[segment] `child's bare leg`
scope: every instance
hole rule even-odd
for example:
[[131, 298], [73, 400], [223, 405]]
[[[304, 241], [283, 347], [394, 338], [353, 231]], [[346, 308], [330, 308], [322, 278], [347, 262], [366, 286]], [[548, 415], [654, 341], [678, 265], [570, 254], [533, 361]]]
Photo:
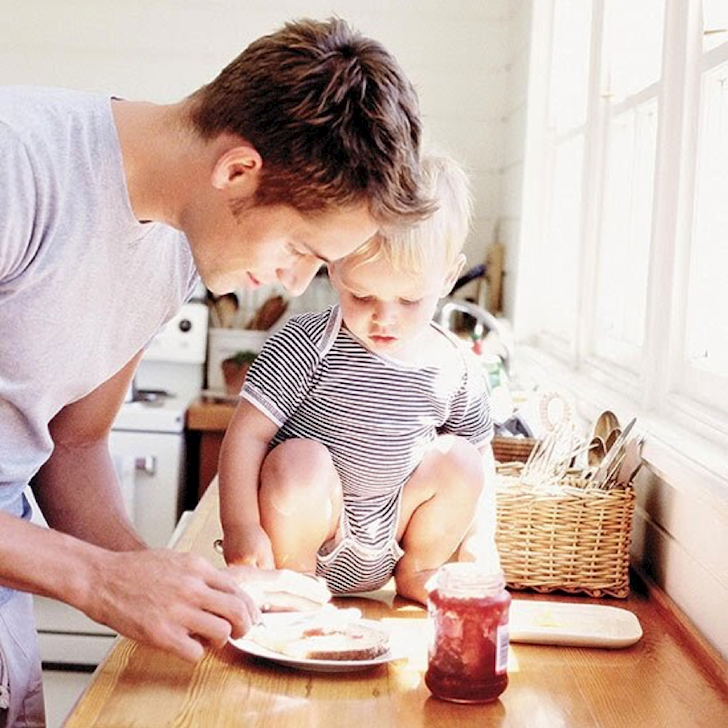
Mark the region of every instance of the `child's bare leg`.
[[316, 554], [321, 545], [335, 534], [338, 524], [342, 498], [340, 481], [326, 447], [312, 440], [292, 439], [282, 443], [270, 452], [262, 466], [259, 499], [261, 525], [270, 538], [277, 567], [314, 573], [316, 568]]
[[404, 487], [398, 537], [405, 553], [394, 571], [399, 595], [425, 603], [427, 596], [425, 584], [434, 571], [449, 560], [456, 551], [473, 522], [478, 501], [484, 482], [482, 459], [478, 450], [464, 439], [453, 436], [443, 436], [437, 439]]

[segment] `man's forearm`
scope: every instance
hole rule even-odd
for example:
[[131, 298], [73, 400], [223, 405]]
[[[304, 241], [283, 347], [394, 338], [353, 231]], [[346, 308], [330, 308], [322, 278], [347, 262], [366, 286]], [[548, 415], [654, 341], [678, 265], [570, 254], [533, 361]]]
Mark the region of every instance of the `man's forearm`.
[[119, 551], [137, 550], [147, 547], [138, 535], [125, 511], [117, 477], [105, 440], [100, 440], [89, 445], [78, 447], [57, 446], [52, 456], [34, 479], [34, 494], [48, 523], [51, 527], [80, 539], [110, 550]]
[[20, 590], [51, 597], [81, 608], [87, 601], [95, 580], [94, 573], [102, 568], [103, 552], [96, 547], [64, 534], [38, 526], [0, 511], [0, 584]]

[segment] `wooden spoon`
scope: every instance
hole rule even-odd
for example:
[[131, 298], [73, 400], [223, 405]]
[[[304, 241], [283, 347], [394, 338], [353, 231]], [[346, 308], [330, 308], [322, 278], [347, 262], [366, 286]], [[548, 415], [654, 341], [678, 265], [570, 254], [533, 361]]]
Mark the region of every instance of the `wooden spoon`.
[[614, 413], [610, 411], [604, 411], [599, 415], [594, 424], [592, 435], [594, 437], [599, 437], [605, 442], [613, 430], [620, 427], [618, 419]]
[[601, 437], [594, 436], [590, 442], [587, 455], [587, 461], [589, 466], [597, 466], [601, 463], [605, 456], [607, 451], [604, 442]]
[[232, 328], [234, 324], [234, 320], [238, 311], [239, 305], [237, 295], [233, 292], [221, 295], [215, 299], [215, 305], [223, 328]]
[[604, 443], [606, 452], [610, 451], [614, 445], [617, 439], [621, 434], [621, 428], [617, 427], [611, 430]]

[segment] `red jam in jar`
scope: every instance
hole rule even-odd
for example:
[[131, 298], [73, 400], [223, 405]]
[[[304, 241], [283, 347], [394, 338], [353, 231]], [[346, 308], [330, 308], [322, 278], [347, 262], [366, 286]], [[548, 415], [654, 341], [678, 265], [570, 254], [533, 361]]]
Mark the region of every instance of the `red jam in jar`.
[[508, 635], [508, 617], [511, 598], [505, 587], [504, 575], [500, 570], [488, 573], [475, 563], [450, 563], [440, 568], [428, 585], [428, 611], [433, 623], [433, 636], [430, 644], [428, 669], [425, 675], [426, 686], [436, 697], [453, 702], [477, 703], [495, 700], [507, 687]]

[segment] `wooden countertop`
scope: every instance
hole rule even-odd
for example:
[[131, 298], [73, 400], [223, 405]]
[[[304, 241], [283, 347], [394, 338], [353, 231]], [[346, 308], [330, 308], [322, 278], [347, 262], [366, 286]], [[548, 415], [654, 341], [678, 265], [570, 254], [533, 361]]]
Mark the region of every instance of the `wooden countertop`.
[[[200, 726], [215, 728], [234, 726], [342, 728], [359, 725], [440, 728], [498, 726], [540, 727], [573, 726], [647, 727], [728, 725], [728, 688], [722, 677], [723, 663], [708, 660], [673, 619], [668, 619], [655, 600], [635, 591], [628, 600], [602, 599], [598, 603], [626, 607], [638, 615], [645, 633], [641, 641], [629, 648], [616, 651], [512, 644], [509, 668], [510, 685], [497, 703], [475, 706], [448, 704], [431, 697], [422, 679], [426, 666], [425, 611], [384, 589], [381, 601], [348, 598], [344, 603], [358, 606], [370, 618], [387, 620], [392, 629], [408, 637], [409, 657], [367, 672], [335, 675], [301, 672], [272, 665], [243, 655], [231, 647], [209, 652], [195, 666], [127, 639], [119, 639], [65, 723], [70, 728], [141, 726]], [[176, 548], [198, 552], [218, 564], [222, 562], [211, 546], [220, 531], [217, 509], [217, 489], [213, 483], [198, 506]], [[540, 596], [514, 593], [514, 598], [589, 601], [572, 597]]]
[[234, 411], [234, 404], [227, 402], [222, 402], [208, 401], [203, 398], [192, 403], [187, 411], [187, 428], [194, 431], [211, 432], [223, 432], [226, 430]]

